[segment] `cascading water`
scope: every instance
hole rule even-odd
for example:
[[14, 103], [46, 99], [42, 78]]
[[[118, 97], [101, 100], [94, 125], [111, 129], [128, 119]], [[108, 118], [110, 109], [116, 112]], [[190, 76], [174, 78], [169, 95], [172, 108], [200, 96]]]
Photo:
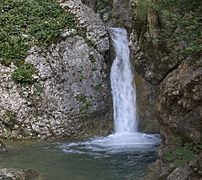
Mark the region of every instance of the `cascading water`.
[[111, 76], [110, 74], [112, 92], [113, 98], [114, 119], [115, 127], [115, 133], [132, 133], [137, 131], [136, 102], [136, 94], [133, 76], [132, 67], [130, 61], [130, 53], [128, 45], [127, 33], [125, 29], [115, 28], [110, 28], [109, 31], [110, 32], [113, 43], [116, 53], [116, 57], [114, 60], [111, 70]]
[[58, 178], [63, 180], [70, 179], [107, 180], [134, 179], [144, 179], [145, 172], [144, 168], [149, 164], [155, 161], [157, 156], [157, 148], [159, 143], [159, 139], [158, 135], [150, 135], [137, 132], [136, 105], [136, 95], [135, 88], [133, 84], [133, 74], [129, 56], [130, 52], [128, 46], [127, 34], [124, 29], [114, 28], [110, 28], [110, 33], [116, 53], [116, 57], [114, 60], [111, 71], [111, 81], [113, 100], [114, 111], [115, 131], [114, 133], [106, 137], [95, 137], [85, 141], [49, 143], [27, 146], [27, 144], [23, 145], [24, 151], [17, 148], [17, 151], [4, 154], [0, 159], [3, 166], [6, 162], [9, 164], [4, 167], [13, 165], [17, 167], [33, 169], [38, 168], [41, 172], [46, 174], [48, 179], [53, 180]]
[[125, 29], [117, 28], [109, 28], [109, 32], [113, 43], [114, 48], [116, 52], [116, 57], [114, 60], [111, 70], [111, 83], [113, 99], [114, 119], [115, 129], [114, 133], [106, 137], [100, 137], [92, 138], [86, 141], [67, 144], [63, 144], [62, 148], [65, 153], [85, 153], [96, 154], [100, 152], [110, 153], [126, 152], [133, 151], [139, 151], [145, 149], [151, 149], [159, 144], [159, 136], [140, 133], [137, 132], [136, 103], [136, 93], [134, 84], [134, 80], [132, 68], [130, 61], [130, 53], [128, 45], [127, 33]]

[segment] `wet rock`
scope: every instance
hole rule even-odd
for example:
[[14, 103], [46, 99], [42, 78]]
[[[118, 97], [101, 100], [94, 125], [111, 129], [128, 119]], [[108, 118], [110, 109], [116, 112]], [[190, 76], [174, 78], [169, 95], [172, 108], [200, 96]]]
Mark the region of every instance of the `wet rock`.
[[156, 114], [155, 107], [156, 102], [157, 90], [156, 92], [157, 87], [150, 84], [146, 81], [139, 75], [136, 72], [135, 76], [136, 92], [137, 99], [136, 100], [137, 104], [138, 124], [138, 128], [140, 132], [149, 133], [159, 133], [159, 126]]
[[114, 16], [118, 23], [119, 24], [120, 24], [126, 28], [129, 29], [131, 29], [132, 25], [132, 16], [131, 12], [132, 8], [131, 10], [130, 0], [113, 0], [113, 12]]
[[36, 172], [32, 170], [27, 170], [17, 169], [7, 168], [3, 168], [5, 169], [0, 169], [0, 179], [3, 180], [35, 180], [39, 179], [39, 174]]
[[[133, 29], [133, 31], [130, 35], [130, 42], [129, 44], [131, 52], [131, 58], [135, 71], [135, 81], [137, 93], [137, 106], [138, 114], [139, 130], [143, 132], [151, 133], [155, 133], [159, 132], [159, 125], [156, 114], [155, 107], [156, 102], [156, 98], [158, 94], [158, 86], [154, 83], [150, 83], [147, 78], [147, 77], [142, 74], [139, 70], [138, 65], [137, 67], [136, 62], [140, 64], [145, 68], [146, 68], [147, 64], [141, 61], [138, 57], [143, 55], [143, 54], [140, 47], [138, 43], [136, 34]], [[152, 75], [152, 71], [148, 71], [147, 73], [148, 75]], [[151, 80], [155, 81], [154, 79]]]

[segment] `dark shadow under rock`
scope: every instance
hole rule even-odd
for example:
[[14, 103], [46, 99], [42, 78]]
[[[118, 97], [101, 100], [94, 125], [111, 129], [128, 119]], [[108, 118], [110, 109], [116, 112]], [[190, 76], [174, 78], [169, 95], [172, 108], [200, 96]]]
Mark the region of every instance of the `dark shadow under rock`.
[[7, 150], [5, 145], [4, 145], [2, 141], [0, 141], [0, 153], [3, 152], [5, 152]]

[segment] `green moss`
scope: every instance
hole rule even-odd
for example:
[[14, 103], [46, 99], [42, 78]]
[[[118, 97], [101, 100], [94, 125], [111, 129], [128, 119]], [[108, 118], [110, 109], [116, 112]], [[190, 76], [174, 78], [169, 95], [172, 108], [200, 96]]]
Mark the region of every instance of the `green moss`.
[[9, 65], [13, 62], [9, 59], [3, 59], [0, 61], [2, 65], [7, 66], [11, 66]]
[[80, 110], [81, 113], [84, 113], [89, 110], [89, 109], [92, 105], [91, 101], [87, 100], [86, 101], [82, 106]]
[[17, 82], [24, 83], [31, 83], [33, 82], [32, 77], [32, 76], [36, 71], [33, 65], [31, 64], [24, 64], [21, 66], [17, 68], [19, 69], [14, 70], [11, 75], [12, 79]]
[[46, 45], [54, 41], [56, 37], [60, 35], [64, 28], [77, 28], [76, 22], [74, 17], [71, 13], [62, 11], [63, 10], [55, 0], [14, 0], [0, 0], [0, 59], [3, 64], [8, 65], [12, 62], [18, 64], [18, 61], [22, 61], [27, 56], [29, 48], [35, 45], [44, 44]]

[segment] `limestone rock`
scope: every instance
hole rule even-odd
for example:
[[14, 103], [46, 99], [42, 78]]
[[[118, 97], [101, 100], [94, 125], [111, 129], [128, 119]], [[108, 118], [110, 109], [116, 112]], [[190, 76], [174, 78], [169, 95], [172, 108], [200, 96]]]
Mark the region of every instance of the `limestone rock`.
[[[200, 159], [194, 162], [194, 166], [190, 165], [180, 168], [176, 168], [165, 162], [163, 160], [166, 151], [175, 149], [175, 144], [174, 142], [177, 137], [181, 138], [185, 142], [202, 143], [202, 106], [201, 102], [202, 96], [202, 65], [202, 57], [197, 57], [194, 62], [186, 60], [175, 70], [170, 73], [163, 81], [160, 86], [160, 92], [157, 103], [156, 107], [158, 118], [160, 125], [161, 129], [162, 143], [159, 154], [162, 164], [161, 169], [164, 174], [170, 174], [168, 177], [169, 180], [175, 179], [184, 180], [201, 179], [197, 177], [202, 175], [201, 171], [200, 173], [201, 155], [196, 153], [196, 159]], [[198, 169], [197, 171], [193, 169]]]
[[131, 44], [130, 42], [131, 47], [132, 61], [134, 65], [136, 72], [142, 76], [146, 80], [153, 85], [158, 85], [167, 75], [170, 72], [179, 64], [181, 60], [175, 57], [175, 49], [169, 49], [166, 42], [159, 38], [160, 31], [161, 25], [162, 27], [160, 15], [155, 11], [149, 10], [145, 16], [145, 20], [140, 20], [137, 16], [137, 4], [132, 1], [131, 0], [131, 4], [133, 8], [133, 12], [132, 31], [130, 36], [131, 38]]
[[132, 8], [131, 10], [130, 0], [113, 0], [113, 9], [114, 13], [113, 11], [115, 17], [119, 24], [120, 24], [126, 28], [129, 29], [131, 29], [132, 25], [132, 16], [131, 12]]
[[97, 0], [83, 0], [81, 1], [92, 9], [94, 10], [97, 2]]
[[13, 65], [8, 68], [0, 64], [0, 136], [4, 138], [15, 138], [19, 139], [26, 138], [46, 138], [57, 137], [80, 136], [84, 137], [90, 135], [107, 134], [111, 127], [112, 122], [111, 109], [111, 97], [109, 81], [109, 73], [110, 59], [108, 58], [109, 48], [109, 41], [106, 29], [99, 16], [86, 6], [77, 0], [71, 0], [61, 3], [62, 8], [67, 7], [76, 17], [79, 23], [78, 25], [86, 28], [87, 39], [74, 34], [74, 30], [66, 31], [62, 34], [63, 38], [56, 43], [51, 45], [47, 48], [33, 47], [24, 62], [33, 64], [37, 71], [37, 74], [33, 76], [34, 83], [30, 84], [20, 84], [13, 81], [10, 74], [17, 68]]
[[69, 1], [64, 1], [60, 3], [63, 8], [68, 7], [71, 13], [72, 13], [75, 15], [81, 27], [86, 28], [86, 34], [88, 39], [95, 43], [96, 47], [97, 48], [99, 52], [104, 53], [109, 49], [109, 41], [107, 32], [105, 27], [104, 24], [97, 13], [96, 15], [93, 10], [87, 6], [82, 3], [81, 0], [67, 0]]
[[32, 170], [27, 170], [17, 169], [7, 168], [3, 168], [5, 169], [0, 169], [0, 179], [3, 180], [37, 180], [39, 178], [39, 174], [36, 172]]

